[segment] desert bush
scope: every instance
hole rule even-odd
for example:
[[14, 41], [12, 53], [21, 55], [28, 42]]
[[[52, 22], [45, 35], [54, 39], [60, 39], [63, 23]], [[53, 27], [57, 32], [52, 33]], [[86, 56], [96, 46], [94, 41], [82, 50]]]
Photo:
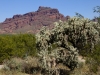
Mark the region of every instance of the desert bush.
[[14, 71], [10, 71], [0, 70], [0, 75], [28, 75], [28, 74], [17, 71], [12, 70]]
[[25, 72], [28, 73], [32, 73], [32, 74], [40, 71], [42, 69], [38, 66], [40, 65], [39, 60], [37, 57], [33, 57], [29, 56], [24, 59], [25, 60], [25, 64], [23, 65], [24, 67]]
[[36, 41], [34, 40], [36, 40], [34, 35], [30, 34], [16, 34], [14, 35], [0, 35], [0, 62], [1, 62], [5, 59], [9, 59], [13, 57], [19, 57], [23, 58], [23, 57], [31, 55], [31, 56], [35, 56], [36, 54]]
[[23, 60], [20, 58], [13, 58], [4, 62], [5, 67], [3, 68], [6, 70], [16, 70], [20, 71], [23, 70], [23, 66], [21, 66], [25, 63], [24, 60]]
[[35, 57], [27, 56], [29, 57], [23, 58], [25, 59], [17, 58], [11, 58], [10, 60], [6, 60], [4, 63], [5, 66], [3, 70], [8, 71], [14, 71], [12, 70], [26, 73], [32, 74], [30, 73], [34, 74], [32, 73], [36, 72], [40, 70], [39, 65], [38, 59]]
[[87, 57], [87, 61], [86, 59], [87, 64], [91, 65], [89, 67], [90, 71], [96, 73], [97, 72], [100, 65], [100, 44], [99, 42], [96, 46], [95, 44], [95, 47], [92, 53], [85, 52], [84, 51], [85, 55], [83, 53], [83, 56]]

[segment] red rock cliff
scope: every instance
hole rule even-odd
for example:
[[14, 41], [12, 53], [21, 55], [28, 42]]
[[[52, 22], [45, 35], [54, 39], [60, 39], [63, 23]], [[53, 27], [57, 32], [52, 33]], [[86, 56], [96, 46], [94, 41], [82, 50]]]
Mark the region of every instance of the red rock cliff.
[[4, 32], [10, 33], [18, 31], [17, 32], [19, 31], [20, 32], [31, 32], [35, 33], [43, 26], [47, 26], [52, 28], [53, 23], [56, 21], [61, 20], [65, 20], [65, 18], [62, 14], [61, 15], [57, 9], [53, 9], [49, 7], [44, 7], [40, 6], [37, 11], [33, 12], [31, 12], [21, 15], [20, 14], [16, 15], [15, 15], [11, 18], [6, 18], [4, 22], [0, 24], [1, 28], [3, 31]]

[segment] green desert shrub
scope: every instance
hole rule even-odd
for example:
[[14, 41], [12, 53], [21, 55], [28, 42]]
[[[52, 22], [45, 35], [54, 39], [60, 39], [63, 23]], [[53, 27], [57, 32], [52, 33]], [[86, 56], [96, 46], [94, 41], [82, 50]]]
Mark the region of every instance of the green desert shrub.
[[31, 55], [31, 56], [35, 56], [37, 51], [36, 50], [36, 39], [34, 35], [30, 34], [17, 34], [13, 35], [0, 35], [0, 62], [1, 62], [5, 59], [10, 59], [12, 57], [23, 57]]
[[86, 62], [89, 66], [90, 71], [96, 73], [97, 72], [100, 65], [100, 42], [94, 46], [94, 48], [92, 52], [88, 52], [87, 48], [88, 50], [88, 46], [86, 46], [87, 49], [82, 50], [80, 53], [82, 56], [87, 58], [86, 61]]

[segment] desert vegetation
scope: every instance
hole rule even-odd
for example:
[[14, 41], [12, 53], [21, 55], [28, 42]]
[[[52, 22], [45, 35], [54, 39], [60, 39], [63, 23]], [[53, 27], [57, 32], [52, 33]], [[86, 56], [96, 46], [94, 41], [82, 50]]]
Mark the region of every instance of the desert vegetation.
[[[9, 35], [2, 35], [0, 36], [1, 42], [0, 40], [1, 48], [1, 59], [0, 57], [1, 63], [5, 64], [4, 68], [2, 72], [5, 70], [6, 71], [16, 71], [29, 74], [34, 74], [32, 75], [39, 73], [45, 75], [58, 75], [58, 74], [63, 75], [74, 74], [71, 72], [74, 72], [76, 70], [75, 74], [76, 73], [78, 68], [83, 67], [87, 64], [88, 66], [88, 70], [87, 75], [91, 70], [93, 73], [97, 73], [99, 67], [100, 59], [99, 60], [100, 56], [99, 51], [100, 50], [99, 43], [100, 38], [99, 33], [99, 23], [91, 21], [91, 20], [83, 18], [78, 17], [75, 17], [71, 18], [67, 21], [62, 22], [64, 21], [55, 22], [55, 27], [51, 30], [45, 27], [42, 28], [40, 32], [35, 35], [35, 36], [31, 34], [27, 34]], [[96, 65], [94, 66], [90, 67], [92, 66], [90, 65]]]
[[[59, 22], [55, 22], [54, 24], [55, 24], [54, 28], [50, 29], [49, 28], [45, 26], [36, 34], [35, 35], [31, 34], [24, 34], [4, 35], [0, 35], [0, 63], [4, 65], [2, 69], [0, 71], [0, 75], [100, 75], [100, 32], [100, 22], [99, 22], [100, 17], [95, 18], [99, 21], [94, 21], [93, 21], [87, 18], [84, 18], [81, 14], [77, 13], [76, 12], [76, 16], [68, 19], [67, 21], [63, 21], [59, 20]], [[94, 9], [94, 12], [98, 12], [98, 9]]]
[[36, 39], [34, 35], [30, 34], [20, 34], [14, 35], [6, 34], [2, 34], [4, 35], [0, 35], [0, 62], [3, 63], [1, 62], [5, 59], [9, 59], [13, 57], [21, 57], [21, 58], [25, 57], [29, 55], [35, 56], [36, 54], [36, 45], [35, 47], [36, 44], [35, 43]]

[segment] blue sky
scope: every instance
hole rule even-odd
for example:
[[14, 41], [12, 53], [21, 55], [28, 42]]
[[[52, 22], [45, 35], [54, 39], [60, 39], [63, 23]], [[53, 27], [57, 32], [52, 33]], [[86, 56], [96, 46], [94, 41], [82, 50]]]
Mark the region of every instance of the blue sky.
[[100, 2], [100, 0], [0, 0], [0, 22], [3, 22], [6, 18], [10, 18], [14, 15], [19, 14], [24, 14], [30, 12], [35, 11], [37, 10], [39, 6], [44, 6], [53, 8], [57, 8], [61, 14], [62, 13], [65, 17], [66, 16], [68, 15], [72, 17], [75, 16], [75, 12], [77, 12], [83, 15], [84, 17], [92, 19], [95, 15], [98, 16], [98, 14], [94, 13], [93, 12], [93, 7], [98, 6], [99, 6]]

